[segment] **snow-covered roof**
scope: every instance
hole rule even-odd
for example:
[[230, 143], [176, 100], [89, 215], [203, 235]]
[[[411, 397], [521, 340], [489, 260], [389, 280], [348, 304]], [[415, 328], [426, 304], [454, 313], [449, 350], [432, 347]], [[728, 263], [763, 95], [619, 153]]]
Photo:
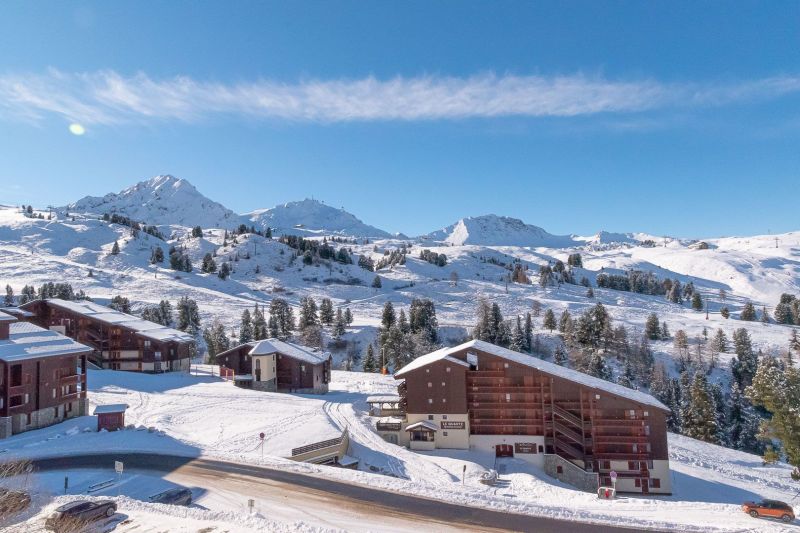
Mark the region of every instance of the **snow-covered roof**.
[[18, 317], [22, 317], [27, 318], [35, 316], [34, 313], [24, 310], [18, 307], [0, 307], [0, 314], [4, 313], [10, 315]]
[[54, 331], [48, 330], [27, 322], [16, 322], [9, 325], [9, 338], [0, 340], [0, 360], [8, 363], [30, 359], [88, 353], [92, 351], [92, 349]]
[[72, 301], [57, 299], [46, 299], [47, 304], [67, 310], [109, 324], [127, 328], [146, 338], [161, 342], [171, 341], [180, 342], [190, 342], [194, 340], [190, 334], [152, 322], [88, 301]]
[[9, 314], [3, 313], [5, 312], [0, 311], [0, 322], [13, 322], [17, 320], [18, 319]]
[[403, 376], [409, 372], [441, 360], [444, 360], [467, 367], [469, 367], [469, 364], [460, 360], [449, 356], [451, 348], [443, 348], [419, 357], [414, 360], [395, 373], [394, 376], [397, 377]]
[[379, 417], [377, 420], [378, 423], [401, 423], [405, 420], [401, 417], [397, 417], [391, 416], [389, 417]]
[[400, 401], [399, 395], [373, 395], [366, 398], [366, 403], [396, 403]]
[[271, 338], [250, 343], [254, 347], [250, 350], [249, 355], [267, 355], [277, 353], [302, 361], [312, 364], [318, 364], [327, 361], [331, 355], [327, 352], [314, 351], [304, 346], [279, 340], [275, 338]]
[[428, 421], [420, 421], [406, 427], [405, 431], [411, 431], [417, 429], [421, 429], [431, 431], [438, 431], [439, 427], [435, 423]]
[[[473, 340], [454, 347], [441, 349], [416, 359], [397, 372], [394, 376], [398, 376], [436, 361], [443, 359], [457, 360], [449, 356], [465, 349], [473, 348], [507, 360], [534, 368], [542, 372], [584, 385], [596, 389], [603, 390], [617, 396], [626, 398], [642, 404], [649, 405], [666, 411], [670, 409], [647, 393], [622, 386], [584, 373], [542, 360], [537, 357], [517, 352], [480, 340]], [[467, 365], [463, 361], [458, 362]]]
[[113, 413], [125, 412], [129, 405], [124, 403], [122, 404], [114, 404], [98, 405], [94, 411], [94, 415], [102, 414]]

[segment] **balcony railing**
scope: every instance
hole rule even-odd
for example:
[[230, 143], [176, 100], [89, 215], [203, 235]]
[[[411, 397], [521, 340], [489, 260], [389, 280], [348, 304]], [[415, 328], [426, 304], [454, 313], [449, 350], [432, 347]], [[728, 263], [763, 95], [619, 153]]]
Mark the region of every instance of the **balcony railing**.
[[378, 431], [400, 431], [401, 427], [401, 423], [385, 423], [377, 422], [376, 427]]

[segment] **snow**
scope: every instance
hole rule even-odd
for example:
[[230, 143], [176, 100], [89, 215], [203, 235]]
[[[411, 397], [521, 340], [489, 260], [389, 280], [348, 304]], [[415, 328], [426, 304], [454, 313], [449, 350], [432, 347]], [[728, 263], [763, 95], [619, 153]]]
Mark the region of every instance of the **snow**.
[[436, 241], [441, 241], [448, 244], [459, 246], [467, 244], [475, 245], [553, 247], [562, 247], [573, 246], [577, 243], [570, 236], [558, 236], [552, 235], [539, 227], [527, 224], [518, 219], [490, 214], [476, 217], [462, 218], [454, 224], [443, 229], [426, 235], [425, 239]]
[[327, 361], [330, 357], [329, 352], [319, 352], [310, 350], [306, 347], [274, 338], [253, 342], [254, 346], [248, 355], [265, 355], [278, 353], [288, 356], [297, 360], [313, 364], [318, 364]]
[[169, 175], [161, 175], [139, 183], [118, 193], [109, 193], [102, 197], [88, 196], [63, 208], [70, 213], [123, 214], [135, 220], [152, 225], [174, 225], [234, 228], [244, 221], [240, 216], [218, 203], [208, 199], [186, 180]]
[[[494, 455], [472, 450], [439, 450], [418, 453], [383, 441], [374, 429], [375, 418], [368, 416], [367, 397], [391, 393], [397, 384], [390, 376], [334, 371], [330, 394], [318, 396], [270, 393], [241, 389], [217, 378], [180, 374], [147, 375], [112, 371], [89, 371], [90, 403], [94, 405], [124, 401], [130, 405], [126, 417], [135, 428], [112, 432], [85, 431], [93, 425], [93, 417], [83, 417], [2, 440], [3, 457], [37, 457], [107, 451], [155, 451], [191, 457], [203, 456], [309, 473], [386, 490], [414, 494], [449, 502], [511, 512], [634, 527], [694, 531], [800, 531], [800, 525], [754, 520], [740, 511], [739, 506], [745, 500], [769, 498], [791, 501], [798, 489], [789, 476], [791, 468], [785, 464], [763, 466], [759, 457], [669, 434], [673, 496], [624, 496], [612, 501], [598, 500], [595, 495], [580, 492], [551, 478], [524, 461], [506, 458], [497, 462]], [[267, 525], [250, 521], [244, 504], [254, 488], [244, 484], [240, 489], [224, 486], [222, 477], [217, 483], [202, 486], [201, 509], [167, 509], [192, 520], [213, 523], [242, 520], [239, 530], [253, 530]], [[359, 460], [358, 471], [292, 462], [286, 458], [292, 447], [338, 436], [345, 426], [350, 431], [351, 447], [347, 454]], [[165, 508], [128, 499], [146, 500], [149, 495], [171, 487], [169, 480], [191, 488], [193, 482], [176, 473], [108, 489], [108, 495], [122, 494], [121, 512], [145, 523], [153, 523]], [[321, 522], [320, 515], [334, 510], [294, 508], [291, 513], [263, 514], [271, 519], [303, 521], [304, 527], [333, 527], [356, 531], [370, 529], [371, 524], [338, 516]], [[76, 488], [114, 477], [114, 473], [100, 471], [73, 478]], [[480, 483], [480, 476], [490, 468], [501, 471], [501, 484], [491, 488]], [[64, 478], [55, 476], [43, 484], [57, 493]], [[264, 459], [260, 454], [258, 432], [266, 432]], [[462, 467], [467, 466], [465, 484], [461, 486]]]
[[180, 331], [141, 319], [92, 302], [84, 301], [68, 301], [57, 299], [47, 299], [47, 304], [57, 307], [110, 324], [124, 327], [134, 331], [144, 337], [159, 341], [167, 341], [188, 342], [193, 340], [192, 336]]
[[128, 404], [121, 403], [123, 404], [111, 404], [99, 405], [95, 407], [94, 412], [95, 415], [101, 414], [116, 413], [125, 412], [128, 407]]
[[81, 354], [89, 352], [89, 348], [55, 332], [41, 328], [30, 323], [10, 323], [9, 328], [9, 339], [0, 339], [0, 360], [7, 362], [14, 362], [32, 358], [53, 357], [75, 354]]
[[[418, 357], [400, 369], [396, 371], [394, 375], [397, 377], [403, 376], [414, 370], [427, 366], [430, 364], [443, 360], [469, 368], [469, 364], [464, 361], [448, 356], [454, 351], [447, 348], [442, 348], [431, 353]], [[466, 346], [461, 345], [462, 348]]]
[[344, 237], [391, 238], [392, 236], [387, 232], [366, 224], [343, 209], [338, 209], [328, 206], [318, 200], [306, 199], [301, 201], [292, 202], [266, 209], [260, 209], [243, 215], [260, 229], [272, 228], [273, 235], [278, 236], [284, 234], [307, 236], [335, 235]]
[[421, 428], [427, 429], [431, 431], [436, 431], [439, 429], [438, 425], [432, 422], [426, 421], [420, 421], [410, 425], [406, 427], [405, 431], [412, 431], [416, 429]]

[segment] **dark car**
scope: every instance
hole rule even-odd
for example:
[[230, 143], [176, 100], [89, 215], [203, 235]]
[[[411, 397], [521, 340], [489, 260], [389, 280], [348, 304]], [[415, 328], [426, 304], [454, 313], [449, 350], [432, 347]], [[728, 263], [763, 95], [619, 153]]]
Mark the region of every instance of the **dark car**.
[[46, 529], [59, 532], [78, 531], [84, 530], [87, 524], [100, 519], [110, 517], [116, 513], [117, 507], [115, 502], [108, 500], [91, 501], [85, 500], [78, 500], [63, 505], [57, 508], [47, 519], [45, 523]]
[[150, 502], [174, 505], [182, 505], [187, 506], [192, 503], [192, 493], [189, 489], [183, 488], [173, 488], [154, 495], [149, 498]]
[[776, 518], [788, 523], [795, 519], [795, 515], [792, 507], [786, 503], [775, 500], [765, 500], [758, 503], [752, 502], [745, 502], [742, 506], [743, 511], [754, 517], [765, 517]]
[[0, 517], [7, 516], [20, 512], [27, 508], [30, 505], [31, 501], [29, 494], [23, 491], [11, 490], [0, 488]]

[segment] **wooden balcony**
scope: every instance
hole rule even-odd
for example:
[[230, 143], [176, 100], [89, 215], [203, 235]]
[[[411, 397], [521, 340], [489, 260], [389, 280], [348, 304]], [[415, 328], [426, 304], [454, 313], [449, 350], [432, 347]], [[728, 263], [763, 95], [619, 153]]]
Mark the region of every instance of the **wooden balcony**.
[[81, 380], [82, 376], [81, 374], [71, 374], [73, 375], [62, 376], [59, 380], [59, 385], [69, 385], [78, 384], [79, 381], [84, 381], [86, 380]]
[[541, 391], [536, 387], [532, 387], [509, 385], [483, 385], [471, 383], [468, 383], [468, 392], [475, 394], [490, 394], [513, 393], [535, 394], [535, 395], [539, 396]]
[[469, 401], [468, 406], [472, 409], [479, 409], [493, 410], [504, 409], [508, 410], [517, 409], [534, 409], [541, 406], [541, 404], [537, 402], [521, 402], [511, 400], [513, 401], [498, 402]]
[[470, 371], [467, 375], [467, 379], [474, 378], [490, 378], [505, 377], [505, 370], [500, 369], [498, 370], [476, 370]]

